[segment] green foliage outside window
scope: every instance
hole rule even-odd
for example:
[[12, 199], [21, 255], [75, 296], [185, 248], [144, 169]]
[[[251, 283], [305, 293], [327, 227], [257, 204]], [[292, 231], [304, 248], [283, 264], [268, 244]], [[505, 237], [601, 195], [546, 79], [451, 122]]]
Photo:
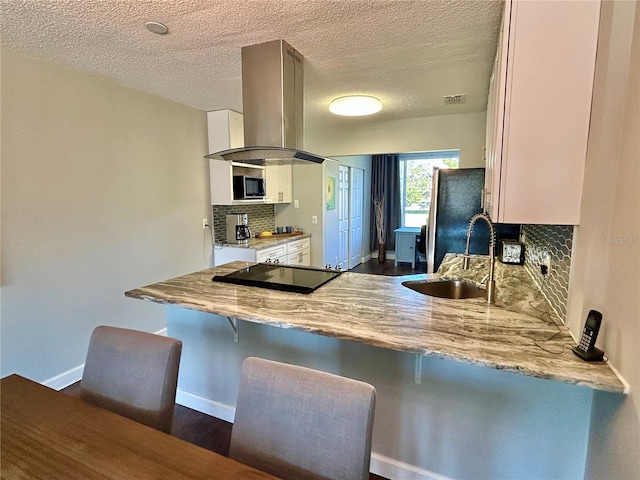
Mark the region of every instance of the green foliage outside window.
[[459, 162], [459, 158], [435, 158], [432, 153], [428, 158], [421, 159], [414, 156], [401, 160], [400, 170], [402, 179], [401, 189], [403, 197], [403, 226], [418, 226], [424, 224], [430, 208], [431, 195], [433, 171], [433, 167], [444, 168], [458, 168]]

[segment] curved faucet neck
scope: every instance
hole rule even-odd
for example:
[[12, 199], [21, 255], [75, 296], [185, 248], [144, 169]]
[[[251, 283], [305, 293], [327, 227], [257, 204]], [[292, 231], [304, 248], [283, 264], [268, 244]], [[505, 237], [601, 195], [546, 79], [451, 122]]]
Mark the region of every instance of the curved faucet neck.
[[487, 224], [489, 228], [490, 234], [490, 255], [492, 258], [494, 254], [495, 240], [495, 229], [493, 223], [490, 218], [486, 213], [476, 213], [471, 219], [468, 226], [465, 251], [465, 256], [469, 256], [469, 249], [471, 236], [476, 222], [480, 219], [484, 220]]
[[467, 232], [466, 244], [463, 261], [463, 269], [469, 269], [469, 255], [470, 241], [475, 223], [480, 219], [484, 220], [488, 225], [490, 234], [489, 245], [489, 271], [486, 292], [486, 298], [488, 303], [495, 303], [495, 282], [494, 278], [495, 258], [495, 229], [493, 223], [487, 213], [477, 213], [470, 220]]

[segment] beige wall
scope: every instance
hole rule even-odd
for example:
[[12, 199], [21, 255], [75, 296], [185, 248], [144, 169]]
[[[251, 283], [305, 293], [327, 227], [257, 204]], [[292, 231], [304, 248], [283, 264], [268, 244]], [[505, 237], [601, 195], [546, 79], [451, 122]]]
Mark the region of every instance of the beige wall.
[[210, 264], [211, 244], [202, 231], [202, 218], [210, 217], [207, 162], [203, 159], [207, 146], [206, 113], [120, 86], [96, 77], [79, 74], [2, 49], [1, 174], [2, 273], [1, 304], [1, 344], [2, 376], [15, 372], [41, 382], [71, 370], [75, 371], [83, 364], [90, 331], [98, 324], [118, 325], [156, 332], [165, 327], [163, 307], [123, 297], [125, 290], [206, 267]]
[[305, 150], [329, 157], [383, 153], [401, 153], [456, 149], [461, 150], [460, 166], [466, 168], [484, 166], [484, 155], [486, 112], [470, 114], [460, 114], [402, 120], [391, 122], [368, 122], [361, 125], [351, 122], [334, 128], [308, 127], [305, 132]]
[[586, 469], [586, 479], [635, 479], [640, 478], [640, 298], [640, 63], [640, 8], [637, 2], [603, 2], [597, 60], [593, 107], [582, 208], [581, 224], [576, 230], [573, 254], [567, 319], [574, 336], [578, 337], [589, 308], [602, 311], [603, 321], [598, 344], [630, 386], [630, 395], [625, 397], [598, 392], [594, 393], [591, 434]]

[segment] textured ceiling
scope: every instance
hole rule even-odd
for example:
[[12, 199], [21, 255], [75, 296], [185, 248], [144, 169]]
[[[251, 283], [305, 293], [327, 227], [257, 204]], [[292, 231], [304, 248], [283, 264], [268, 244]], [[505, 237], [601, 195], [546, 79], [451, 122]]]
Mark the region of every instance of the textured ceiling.
[[[227, 108], [242, 111], [241, 80], [241, 47], [281, 38], [287, 41], [305, 57], [305, 108], [307, 125], [359, 121], [381, 121], [455, 113], [485, 111], [489, 77], [497, 42], [503, 1], [388, 0], [1, 0], [1, 38], [3, 46], [80, 71], [108, 78], [118, 83], [207, 111]], [[378, 96], [384, 104], [383, 111], [367, 119], [340, 119], [327, 111], [331, 98], [354, 93]], [[144, 27], [145, 21], [159, 21], [168, 26], [169, 33], [164, 36], [153, 34]], [[458, 105], [444, 105], [442, 97], [451, 94], [466, 94], [466, 102]]]

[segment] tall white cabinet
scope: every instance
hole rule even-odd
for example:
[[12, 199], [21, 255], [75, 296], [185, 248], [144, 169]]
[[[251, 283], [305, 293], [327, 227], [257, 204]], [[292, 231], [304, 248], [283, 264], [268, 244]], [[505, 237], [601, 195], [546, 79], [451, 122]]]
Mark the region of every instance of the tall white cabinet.
[[501, 36], [491, 79], [487, 115], [486, 157], [487, 162], [485, 208], [494, 221], [506, 223], [551, 224], [578, 224], [579, 220], [590, 115], [600, 8], [600, 2], [592, 0], [570, 2], [560, 1], [537, 2], [521, 0], [506, 0]]

